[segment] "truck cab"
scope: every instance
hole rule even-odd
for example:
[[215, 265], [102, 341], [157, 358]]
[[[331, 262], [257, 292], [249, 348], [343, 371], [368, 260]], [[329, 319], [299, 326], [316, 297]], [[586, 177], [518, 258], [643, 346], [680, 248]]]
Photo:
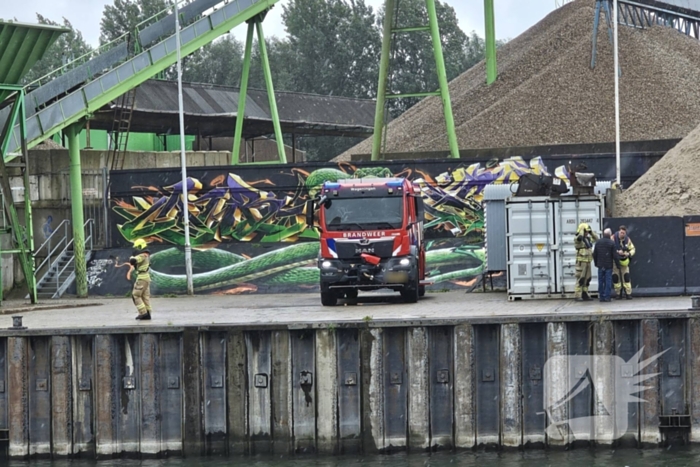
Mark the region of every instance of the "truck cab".
[[424, 205], [419, 188], [404, 178], [373, 178], [369, 179], [352, 179], [326, 183], [322, 186], [319, 199], [311, 201], [306, 210], [308, 225], [314, 225], [314, 212], [318, 212], [318, 226], [320, 230], [320, 254], [318, 260], [320, 272], [321, 301], [324, 306], [334, 306], [340, 298], [357, 299], [358, 292], [386, 288], [398, 291], [406, 302], [414, 303], [424, 294], [425, 264], [424, 229], [423, 223]]

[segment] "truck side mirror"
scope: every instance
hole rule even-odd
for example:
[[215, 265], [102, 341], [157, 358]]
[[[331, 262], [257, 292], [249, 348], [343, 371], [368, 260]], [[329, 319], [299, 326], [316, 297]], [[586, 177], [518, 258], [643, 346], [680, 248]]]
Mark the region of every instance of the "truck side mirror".
[[423, 198], [420, 195], [415, 197], [416, 205], [416, 221], [419, 222], [423, 222], [425, 213], [424, 202]]
[[314, 200], [308, 200], [305, 207], [306, 211], [306, 223], [307, 227], [314, 227]]

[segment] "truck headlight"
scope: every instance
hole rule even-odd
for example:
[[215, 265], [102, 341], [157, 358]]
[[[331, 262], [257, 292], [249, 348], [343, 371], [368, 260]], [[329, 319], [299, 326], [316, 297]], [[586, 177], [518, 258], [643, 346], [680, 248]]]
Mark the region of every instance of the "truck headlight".
[[332, 263], [331, 262], [326, 260], [327, 261], [323, 261], [321, 265], [323, 269], [328, 269], [332, 267]]
[[402, 266], [409, 266], [410, 264], [410, 260], [408, 258], [404, 258], [400, 260], [399, 263]]

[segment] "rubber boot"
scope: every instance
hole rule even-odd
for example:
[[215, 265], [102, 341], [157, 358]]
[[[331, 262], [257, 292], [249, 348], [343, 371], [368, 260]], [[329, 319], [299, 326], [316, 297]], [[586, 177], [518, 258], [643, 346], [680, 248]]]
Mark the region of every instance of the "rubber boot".
[[585, 301], [591, 301], [592, 299], [589, 295], [587, 291], [583, 291], [582, 294], [582, 300]]

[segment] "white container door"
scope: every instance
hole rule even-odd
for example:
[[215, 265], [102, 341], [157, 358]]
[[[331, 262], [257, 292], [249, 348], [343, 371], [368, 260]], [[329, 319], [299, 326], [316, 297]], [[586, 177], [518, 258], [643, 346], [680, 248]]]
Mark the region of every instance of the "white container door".
[[516, 199], [509, 201], [507, 205], [508, 239], [508, 292], [510, 296], [524, 295], [547, 294], [553, 293], [555, 287], [554, 280], [554, 260], [551, 250], [554, 240], [553, 203], [545, 198], [531, 198], [521, 201]]
[[[568, 295], [573, 295], [575, 291], [575, 274], [576, 252], [574, 245], [576, 231], [579, 224], [583, 222], [589, 224], [594, 232], [600, 237], [602, 236], [602, 203], [600, 199], [589, 198], [579, 199], [572, 198], [554, 201], [556, 244], [555, 248], [557, 293]], [[597, 293], [598, 289], [598, 279], [597, 268], [592, 264], [592, 277], [588, 292]]]

